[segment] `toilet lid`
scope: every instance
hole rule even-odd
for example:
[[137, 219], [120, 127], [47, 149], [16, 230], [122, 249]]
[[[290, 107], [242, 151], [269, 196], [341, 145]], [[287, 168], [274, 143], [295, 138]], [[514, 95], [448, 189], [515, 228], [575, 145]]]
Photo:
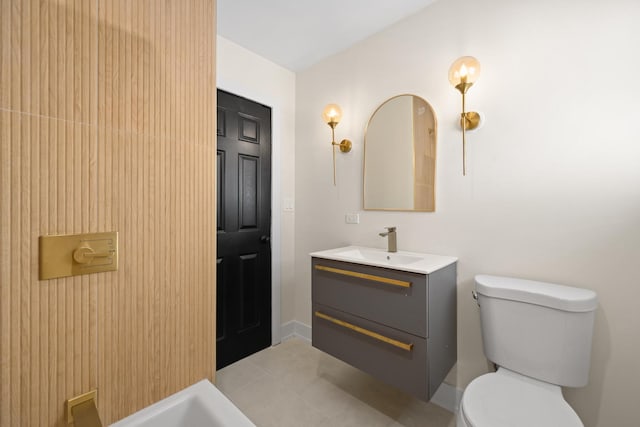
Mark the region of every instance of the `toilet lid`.
[[559, 387], [547, 384], [509, 372], [506, 374], [499, 372], [484, 375], [473, 380], [464, 391], [461, 404], [461, 411], [468, 424], [473, 427], [584, 427], [576, 413], [563, 398]]

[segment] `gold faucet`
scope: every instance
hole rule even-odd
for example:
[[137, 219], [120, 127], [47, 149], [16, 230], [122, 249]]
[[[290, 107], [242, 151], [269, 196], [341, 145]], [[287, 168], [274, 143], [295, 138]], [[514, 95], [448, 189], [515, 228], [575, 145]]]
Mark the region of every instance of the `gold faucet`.
[[66, 401], [67, 417], [67, 422], [70, 426], [72, 423], [74, 427], [102, 427], [102, 423], [100, 419], [96, 405], [97, 394], [97, 390], [93, 390], [89, 392], [70, 399]]
[[389, 231], [380, 233], [378, 234], [383, 237], [388, 237], [388, 252], [392, 253], [397, 252], [397, 238], [396, 227], [394, 226], [392, 227], [384, 227]]

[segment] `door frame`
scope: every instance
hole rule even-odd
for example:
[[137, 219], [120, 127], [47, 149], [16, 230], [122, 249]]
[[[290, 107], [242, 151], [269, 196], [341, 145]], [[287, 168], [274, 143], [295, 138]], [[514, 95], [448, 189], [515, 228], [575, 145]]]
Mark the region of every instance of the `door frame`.
[[281, 343], [281, 273], [280, 268], [281, 264], [281, 236], [282, 204], [281, 199], [282, 195], [281, 165], [281, 147], [280, 142], [282, 138], [280, 130], [274, 123], [280, 123], [281, 117], [281, 109], [277, 103], [270, 99], [265, 99], [249, 90], [239, 89], [228, 86], [218, 81], [216, 88], [253, 101], [271, 108], [271, 237], [271, 336], [271, 346]]

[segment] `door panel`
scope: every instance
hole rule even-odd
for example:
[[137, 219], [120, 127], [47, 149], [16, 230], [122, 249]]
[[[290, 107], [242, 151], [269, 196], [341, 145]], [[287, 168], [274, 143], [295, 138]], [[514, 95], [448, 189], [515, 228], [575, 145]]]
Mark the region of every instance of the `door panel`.
[[271, 258], [269, 238], [270, 234], [271, 152], [271, 110], [267, 107], [218, 89], [217, 201], [218, 296], [217, 369], [271, 345]]
[[217, 288], [216, 292], [217, 312], [217, 319], [216, 326], [217, 332], [216, 337], [217, 341], [224, 339], [226, 330], [226, 324], [225, 320], [227, 316], [226, 313], [227, 300], [224, 286], [219, 285], [223, 283], [224, 277], [224, 265], [221, 258], [216, 259], [216, 278]]
[[224, 231], [225, 217], [222, 213], [225, 212], [225, 187], [226, 187], [224, 178], [225, 176], [225, 153], [218, 151], [217, 154], [217, 164], [216, 166], [217, 176], [216, 180], [217, 184], [217, 198], [216, 202], [217, 218], [217, 232]]
[[253, 228], [254, 230], [258, 225], [258, 211], [259, 205], [257, 196], [258, 184], [259, 159], [251, 156], [247, 156], [239, 155], [239, 178], [240, 182], [239, 187], [239, 215], [240, 221], [239, 228], [244, 230]]
[[242, 306], [240, 330], [245, 331], [254, 327], [259, 326], [259, 320], [258, 316], [259, 310], [257, 306], [259, 302], [257, 298], [259, 291], [259, 279], [256, 273], [259, 267], [258, 262], [258, 254], [247, 254], [240, 256], [240, 270], [241, 282], [240, 281]]

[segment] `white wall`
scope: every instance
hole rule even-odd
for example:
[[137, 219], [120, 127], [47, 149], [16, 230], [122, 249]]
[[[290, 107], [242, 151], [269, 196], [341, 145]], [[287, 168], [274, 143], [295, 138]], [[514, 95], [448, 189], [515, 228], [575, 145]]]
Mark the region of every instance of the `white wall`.
[[[459, 363], [447, 380], [461, 387], [488, 368], [482, 352], [478, 311], [470, 296], [474, 274], [483, 273], [518, 276], [593, 289], [599, 294], [590, 385], [564, 393], [587, 426], [634, 426], [638, 424], [637, 404], [640, 393], [640, 314], [637, 289], [640, 279], [640, 160], [636, 74], [640, 68], [640, 3], [635, 0], [591, 1], [441, 0], [418, 14], [296, 76], [296, 128], [295, 319], [310, 325], [310, 252], [350, 244], [384, 247], [385, 241], [377, 235], [386, 226], [397, 225], [399, 249], [459, 256]], [[363, 132], [369, 116], [382, 101], [401, 93], [414, 93], [431, 102], [438, 117], [437, 200], [435, 213], [360, 212], [361, 224], [345, 225], [344, 214], [361, 210]], [[448, 66], [461, 55], [475, 55], [483, 65], [480, 79], [468, 94], [467, 108], [483, 111], [487, 120], [482, 128], [468, 135], [468, 176], [461, 174], [461, 131], [454, 126], [460, 114], [460, 95], [447, 81]], [[332, 184], [330, 131], [320, 118], [321, 109], [330, 101], [342, 105], [345, 117], [336, 129], [336, 139], [350, 138], [355, 144], [350, 154], [337, 154], [337, 187]]]
[[283, 203], [288, 199], [294, 199], [295, 186], [294, 173], [295, 146], [294, 142], [295, 112], [295, 74], [269, 61], [222, 37], [217, 36], [217, 87], [268, 106], [272, 108], [272, 249], [273, 268], [272, 275], [274, 317], [273, 322], [273, 342], [279, 341], [281, 323], [293, 320], [293, 259], [294, 211], [283, 211]]

